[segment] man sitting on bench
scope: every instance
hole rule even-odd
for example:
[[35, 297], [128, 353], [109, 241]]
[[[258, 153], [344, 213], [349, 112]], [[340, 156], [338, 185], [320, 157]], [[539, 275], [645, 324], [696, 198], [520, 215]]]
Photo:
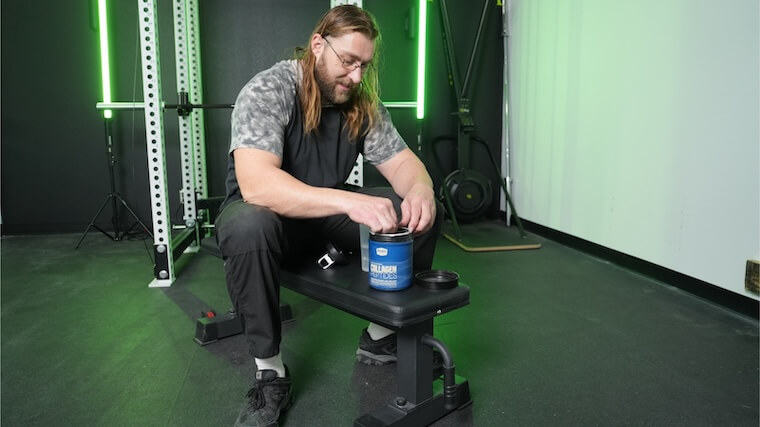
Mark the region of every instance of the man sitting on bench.
[[[291, 401], [291, 379], [280, 355], [281, 330], [279, 306], [280, 266], [300, 254], [323, 254], [327, 241], [348, 252], [359, 249], [359, 223], [376, 232], [393, 232], [403, 225], [414, 233], [413, 267], [415, 271], [430, 270], [443, 213], [435, 200], [432, 181], [422, 162], [405, 144], [377, 96], [377, 54], [381, 38], [373, 16], [356, 6], [337, 6], [326, 13], [318, 23], [305, 47], [296, 49], [296, 59], [280, 62], [253, 77], [240, 91], [232, 115], [232, 132], [227, 183], [227, 196], [216, 222], [216, 236], [225, 265], [227, 287], [258, 369], [247, 402], [235, 425], [273, 426]], [[372, 323], [361, 335], [357, 358], [365, 363], [382, 364], [396, 361], [396, 339], [391, 330]], [[392, 189], [351, 189], [342, 187], [360, 153], [390, 182]]]

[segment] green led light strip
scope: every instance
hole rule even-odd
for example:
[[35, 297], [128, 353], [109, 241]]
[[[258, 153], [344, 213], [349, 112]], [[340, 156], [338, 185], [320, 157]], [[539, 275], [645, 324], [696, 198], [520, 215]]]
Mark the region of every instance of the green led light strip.
[[427, 16], [427, 0], [419, 0], [419, 7], [418, 41], [418, 59], [417, 82], [417, 119], [423, 119], [425, 113], [424, 109], [425, 93], [426, 43], [427, 30], [426, 26]]
[[[107, 0], [98, 0], [98, 10], [101, 66], [103, 97], [103, 103], [111, 103], [111, 90], [109, 56], [109, 48], [107, 12]], [[109, 120], [112, 116], [112, 110], [104, 110], [104, 117]]]

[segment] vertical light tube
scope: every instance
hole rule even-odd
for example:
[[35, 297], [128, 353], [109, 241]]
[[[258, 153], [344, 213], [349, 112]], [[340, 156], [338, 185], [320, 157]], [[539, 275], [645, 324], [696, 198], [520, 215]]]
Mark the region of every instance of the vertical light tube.
[[425, 80], [426, 58], [426, 40], [427, 30], [426, 26], [427, 16], [427, 0], [419, 0], [418, 43], [417, 95], [417, 119], [420, 120], [424, 118], [425, 110]]
[[[107, 9], [107, 0], [98, 0], [98, 15], [99, 19], [98, 23], [99, 29], [100, 46], [101, 66], [103, 97], [102, 101], [105, 103], [111, 103], [111, 93], [109, 47]], [[112, 110], [104, 110], [104, 117], [109, 120], [112, 116]]]

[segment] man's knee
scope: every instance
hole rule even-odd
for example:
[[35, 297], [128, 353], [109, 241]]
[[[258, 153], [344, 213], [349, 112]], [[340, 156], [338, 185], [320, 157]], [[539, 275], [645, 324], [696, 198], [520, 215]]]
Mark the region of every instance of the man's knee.
[[266, 250], [281, 252], [282, 228], [280, 217], [274, 212], [267, 208], [246, 203], [241, 200], [227, 205], [217, 219], [215, 226], [215, 230], [219, 247], [223, 256], [235, 255], [255, 250]]

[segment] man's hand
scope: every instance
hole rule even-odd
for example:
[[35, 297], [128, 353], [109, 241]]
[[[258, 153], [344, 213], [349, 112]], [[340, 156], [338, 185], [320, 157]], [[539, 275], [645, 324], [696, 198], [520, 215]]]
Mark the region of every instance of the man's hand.
[[347, 198], [346, 212], [350, 219], [357, 223], [367, 225], [373, 233], [385, 233], [396, 232], [398, 225], [397, 217], [392, 203], [390, 199], [356, 193], [352, 193], [346, 192]]
[[428, 185], [421, 183], [417, 183], [407, 193], [401, 205], [402, 215], [400, 225], [408, 228], [414, 234], [420, 234], [426, 232], [433, 226], [436, 215], [436, 205], [432, 188]]
[[376, 166], [378, 170], [389, 182], [395, 191], [403, 200], [401, 205], [402, 215], [400, 225], [406, 227], [414, 234], [424, 233], [433, 227], [436, 216], [436, 206], [432, 181], [423, 164], [409, 148], [406, 148], [386, 161]]

